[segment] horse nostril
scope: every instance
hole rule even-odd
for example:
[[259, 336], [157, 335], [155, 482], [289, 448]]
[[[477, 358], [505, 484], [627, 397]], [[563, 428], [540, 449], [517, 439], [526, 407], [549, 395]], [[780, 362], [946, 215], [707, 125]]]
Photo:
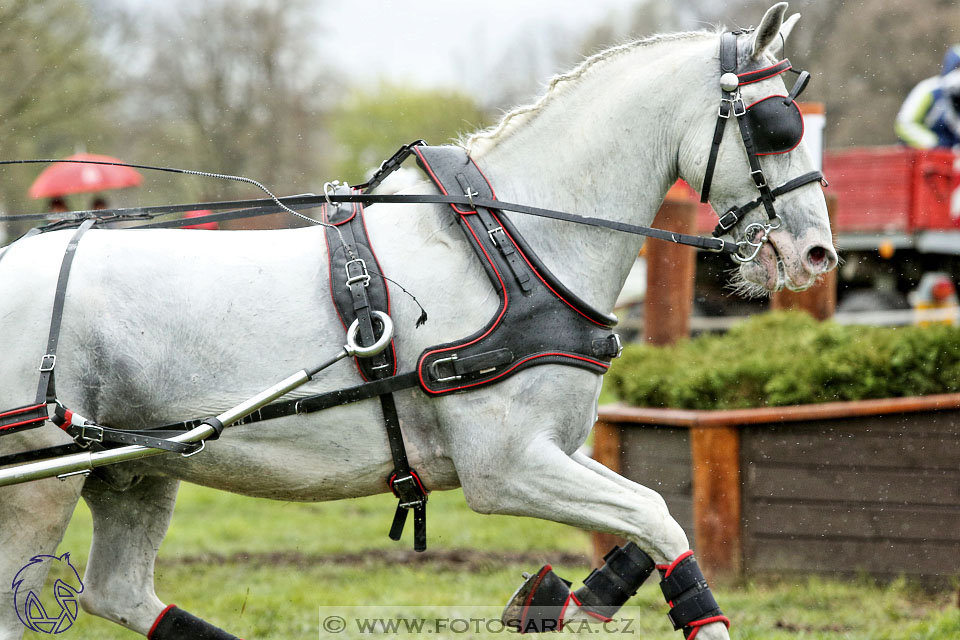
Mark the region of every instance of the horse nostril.
[[817, 245], [810, 248], [806, 254], [806, 261], [812, 271], [819, 273], [823, 273], [829, 271], [835, 266], [837, 261], [835, 255], [825, 247]]

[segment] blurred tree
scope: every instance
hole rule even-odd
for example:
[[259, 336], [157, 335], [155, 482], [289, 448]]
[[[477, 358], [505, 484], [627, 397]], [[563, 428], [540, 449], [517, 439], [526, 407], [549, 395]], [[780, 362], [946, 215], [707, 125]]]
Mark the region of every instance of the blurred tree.
[[[827, 112], [826, 145], [830, 147], [889, 144], [897, 142], [893, 127], [895, 115], [910, 89], [922, 79], [938, 73], [943, 55], [949, 46], [960, 42], [960, 5], [954, 0], [873, 0], [869, 2], [824, 2], [820, 0], [791, 0], [787, 14], [800, 13], [802, 17], [786, 45], [786, 54], [799, 68], [808, 69], [814, 77], [802, 99], [825, 102]], [[613, 15], [587, 36], [580, 50], [585, 54], [621, 41], [628, 35], [644, 35], [681, 28], [711, 28], [715, 25], [738, 28], [756, 25], [773, 0], [732, 0], [721, 3], [710, 0], [648, 0], [637, 4], [628, 20]]]
[[438, 90], [421, 90], [383, 83], [374, 92], [355, 88], [334, 111], [329, 120], [330, 133], [336, 144], [337, 157], [333, 175], [351, 183], [362, 183], [370, 172], [402, 145], [421, 138], [432, 144], [443, 144], [458, 136], [481, 128], [490, 122], [490, 116], [481, 110], [471, 97], [457, 92]]
[[[79, 148], [99, 149], [110, 144], [115, 128], [105, 108], [116, 96], [112, 74], [112, 66], [98, 50], [93, 26], [83, 4], [75, 0], [4, 0], [0, 5], [0, 76], [5, 80], [0, 96], [0, 147], [3, 151], [3, 159], [68, 156]], [[36, 165], [23, 167], [4, 167], [0, 173], [0, 209], [15, 212], [42, 209], [45, 203], [33, 204], [25, 195], [30, 184], [43, 167]], [[9, 229], [11, 235], [17, 234], [21, 229]]]
[[[176, 12], [159, 8], [131, 21], [123, 39], [133, 61], [127, 81], [137, 89], [126, 105], [128, 119], [136, 134], [130, 142], [138, 161], [251, 177], [280, 194], [314, 189], [326, 170], [324, 129], [322, 125], [327, 76], [312, 45], [321, 30], [315, 22], [315, 5], [307, 0], [214, 0], [202, 3], [176, 3]], [[246, 185], [208, 180], [185, 180], [179, 177], [166, 184], [158, 179], [149, 198], [159, 201], [263, 195]]]
[[910, 89], [922, 79], [939, 73], [943, 56], [949, 46], [960, 42], [960, 5], [952, 0], [918, 0], [908, 3], [891, 0], [876, 0], [860, 3], [819, 3], [808, 0], [797, 7], [803, 16], [795, 33], [787, 44], [787, 54], [815, 75], [804, 99], [824, 101], [827, 107], [826, 144], [831, 147], [896, 143], [893, 126], [896, 113]]

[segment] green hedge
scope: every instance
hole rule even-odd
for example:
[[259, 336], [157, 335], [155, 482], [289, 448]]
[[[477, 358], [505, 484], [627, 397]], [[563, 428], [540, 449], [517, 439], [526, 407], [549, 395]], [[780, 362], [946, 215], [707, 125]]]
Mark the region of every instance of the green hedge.
[[738, 325], [723, 335], [706, 335], [663, 348], [637, 344], [626, 346], [622, 358], [615, 362], [607, 376], [606, 389], [623, 402], [636, 406], [699, 409], [723, 409], [788, 405], [960, 392], [960, 328], [945, 326], [883, 328], [839, 325], [833, 322], [820, 323], [801, 312], [778, 312], [760, 315]]

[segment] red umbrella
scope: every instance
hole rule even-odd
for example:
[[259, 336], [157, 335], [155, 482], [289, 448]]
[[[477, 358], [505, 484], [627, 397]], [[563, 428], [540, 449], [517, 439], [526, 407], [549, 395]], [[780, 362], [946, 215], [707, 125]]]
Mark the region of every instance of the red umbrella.
[[[187, 225], [181, 228], [186, 229], [218, 230], [220, 225], [216, 222], [207, 222], [193, 225]], [[200, 217], [212, 214], [212, 211], [208, 210], [195, 210], [186, 212], [184, 218], [191, 218]]]
[[[51, 165], [42, 172], [30, 187], [29, 194], [32, 198], [52, 198], [74, 193], [93, 192], [135, 186], [142, 184], [142, 177], [139, 172], [129, 167], [114, 165], [58, 162]], [[84, 153], [77, 153], [66, 160], [86, 160], [119, 163], [118, 159], [108, 156]]]

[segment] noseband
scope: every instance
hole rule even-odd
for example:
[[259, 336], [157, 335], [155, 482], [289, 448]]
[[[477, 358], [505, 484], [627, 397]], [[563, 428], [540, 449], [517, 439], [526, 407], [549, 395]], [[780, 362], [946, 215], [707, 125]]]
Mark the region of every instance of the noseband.
[[[737, 56], [737, 37], [745, 31], [725, 32], [721, 37], [720, 51], [721, 85], [722, 96], [701, 194], [701, 202], [707, 202], [720, 146], [727, 121], [733, 116], [737, 121], [749, 162], [751, 175], [760, 197], [744, 205], [732, 207], [722, 215], [712, 235], [717, 238], [729, 232], [750, 212], [762, 204], [767, 214], [768, 224], [752, 223], [744, 229], [744, 240], [737, 243], [740, 249], [732, 258], [739, 263], [754, 261], [771, 232], [781, 226], [782, 219], [775, 210], [774, 202], [778, 196], [808, 184], [818, 181], [827, 186], [821, 171], [812, 171], [792, 179], [771, 190], [760, 164], [759, 156], [790, 152], [799, 144], [803, 134], [803, 120], [795, 100], [810, 80], [809, 72], [793, 70], [790, 60], [784, 59], [766, 68], [738, 73]], [[787, 96], [771, 95], [745, 107], [740, 91], [741, 86], [771, 78], [790, 70], [799, 76], [792, 90]]]

